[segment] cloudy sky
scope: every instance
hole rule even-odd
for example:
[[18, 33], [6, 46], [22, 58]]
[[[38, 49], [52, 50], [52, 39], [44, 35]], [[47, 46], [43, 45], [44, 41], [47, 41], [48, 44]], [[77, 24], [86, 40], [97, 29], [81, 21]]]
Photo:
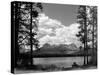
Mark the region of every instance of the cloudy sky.
[[63, 24], [67, 26], [71, 24], [76, 22], [77, 11], [78, 9], [78, 5], [69, 5], [65, 4], [67, 5], [61, 4], [43, 4], [43, 8], [46, 15], [53, 19], [56, 19], [62, 22]]
[[76, 23], [76, 19], [77, 11], [78, 6], [66, 5], [50, 4], [43, 4], [44, 12], [40, 14], [39, 15], [39, 24], [38, 28], [39, 26], [38, 30], [39, 28], [38, 34], [38, 38], [40, 42], [40, 46], [42, 46], [46, 43], [48, 43], [52, 45], [66, 44], [70, 44], [73, 43], [77, 45], [78, 47], [80, 44], [80, 42], [79, 42], [77, 37], [75, 36], [76, 34], [79, 30], [78, 28], [79, 24]]

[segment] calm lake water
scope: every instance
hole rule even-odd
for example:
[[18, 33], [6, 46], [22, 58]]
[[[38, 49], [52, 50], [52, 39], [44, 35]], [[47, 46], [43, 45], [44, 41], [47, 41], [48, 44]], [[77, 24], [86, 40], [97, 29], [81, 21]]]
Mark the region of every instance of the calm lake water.
[[[39, 65], [39, 64], [44, 65], [51, 65], [51, 64], [61, 67], [66, 67], [64, 68], [71, 67], [72, 67], [73, 62], [75, 62], [79, 65], [83, 65], [84, 61], [84, 57], [54, 57], [52, 58], [34, 58], [33, 61], [34, 59], [34, 64]], [[88, 57], [90, 61], [91, 58], [92, 57]]]

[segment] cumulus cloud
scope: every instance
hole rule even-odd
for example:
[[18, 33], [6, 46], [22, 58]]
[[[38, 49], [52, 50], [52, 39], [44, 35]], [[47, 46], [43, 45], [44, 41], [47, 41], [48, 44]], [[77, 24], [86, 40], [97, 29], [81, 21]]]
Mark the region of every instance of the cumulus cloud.
[[43, 13], [39, 15], [39, 27], [45, 28], [49, 29], [47, 28], [55, 28], [53, 29], [58, 28], [63, 27], [63, 26], [60, 21], [56, 20], [57, 19], [52, 19], [47, 16]]
[[48, 43], [52, 45], [66, 44], [70, 44], [73, 43], [77, 45], [78, 47], [81, 43], [77, 40], [79, 39], [76, 37], [77, 32], [78, 34], [79, 29], [78, 28], [79, 24], [75, 23], [68, 26], [64, 25], [59, 21], [55, 19], [51, 19], [48, 15], [47, 17], [43, 12], [41, 15], [40, 13], [38, 20], [39, 18], [39, 25], [38, 30], [39, 28], [38, 34], [38, 38], [41, 46], [42, 46], [46, 43]]

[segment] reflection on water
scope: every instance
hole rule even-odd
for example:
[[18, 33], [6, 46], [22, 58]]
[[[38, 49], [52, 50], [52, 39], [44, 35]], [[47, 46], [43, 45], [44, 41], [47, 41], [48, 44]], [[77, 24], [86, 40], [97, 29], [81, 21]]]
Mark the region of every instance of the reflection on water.
[[[52, 58], [34, 58], [34, 64], [39, 65], [37, 64], [46, 65], [52, 65], [50, 64], [56, 65], [60, 67], [65, 67], [66, 68], [67, 67], [71, 67], [73, 63], [74, 62], [75, 62], [79, 65], [83, 65], [84, 61], [84, 57], [54, 57]], [[88, 57], [90, 61], [91, 58], [92, 57]]]

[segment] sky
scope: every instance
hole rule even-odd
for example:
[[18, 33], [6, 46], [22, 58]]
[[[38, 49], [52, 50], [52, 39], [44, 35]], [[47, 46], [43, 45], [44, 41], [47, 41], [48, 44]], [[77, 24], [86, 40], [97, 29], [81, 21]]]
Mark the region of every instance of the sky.
[[76, 18], [77, 14], [78, 5], [69, 5], [65, 4], [67, 5], [63, 4], [50, 4], [44, 3], [43, 5], [43, 9], [46, 15], [48, 15], [50, 18], [59, 20], [60, 21], [65, 25], [69, 25], [76, 22]]
[[39, 39], [39, 43], [41, 47], [45, 44], [47, 43], [51, 45], [56, 45], [65, 44], [69, 45], [67, 44], [71, 44], [73, 43], [77, 45], [75, 46], [79, 47], [81, 44], [79, 40], [80, 39], [76, 37], [77, 32], [78, 34], [79, 28], [78, 29], [79, 25], [80, 24], [76, 23], [77, 18], [76, 20], [78, 6], [67, 5], [55, 4], [43, 4], [43, 12], [39, 14], [38, 20], [39, 18], [38, 34], [37, 38]]

